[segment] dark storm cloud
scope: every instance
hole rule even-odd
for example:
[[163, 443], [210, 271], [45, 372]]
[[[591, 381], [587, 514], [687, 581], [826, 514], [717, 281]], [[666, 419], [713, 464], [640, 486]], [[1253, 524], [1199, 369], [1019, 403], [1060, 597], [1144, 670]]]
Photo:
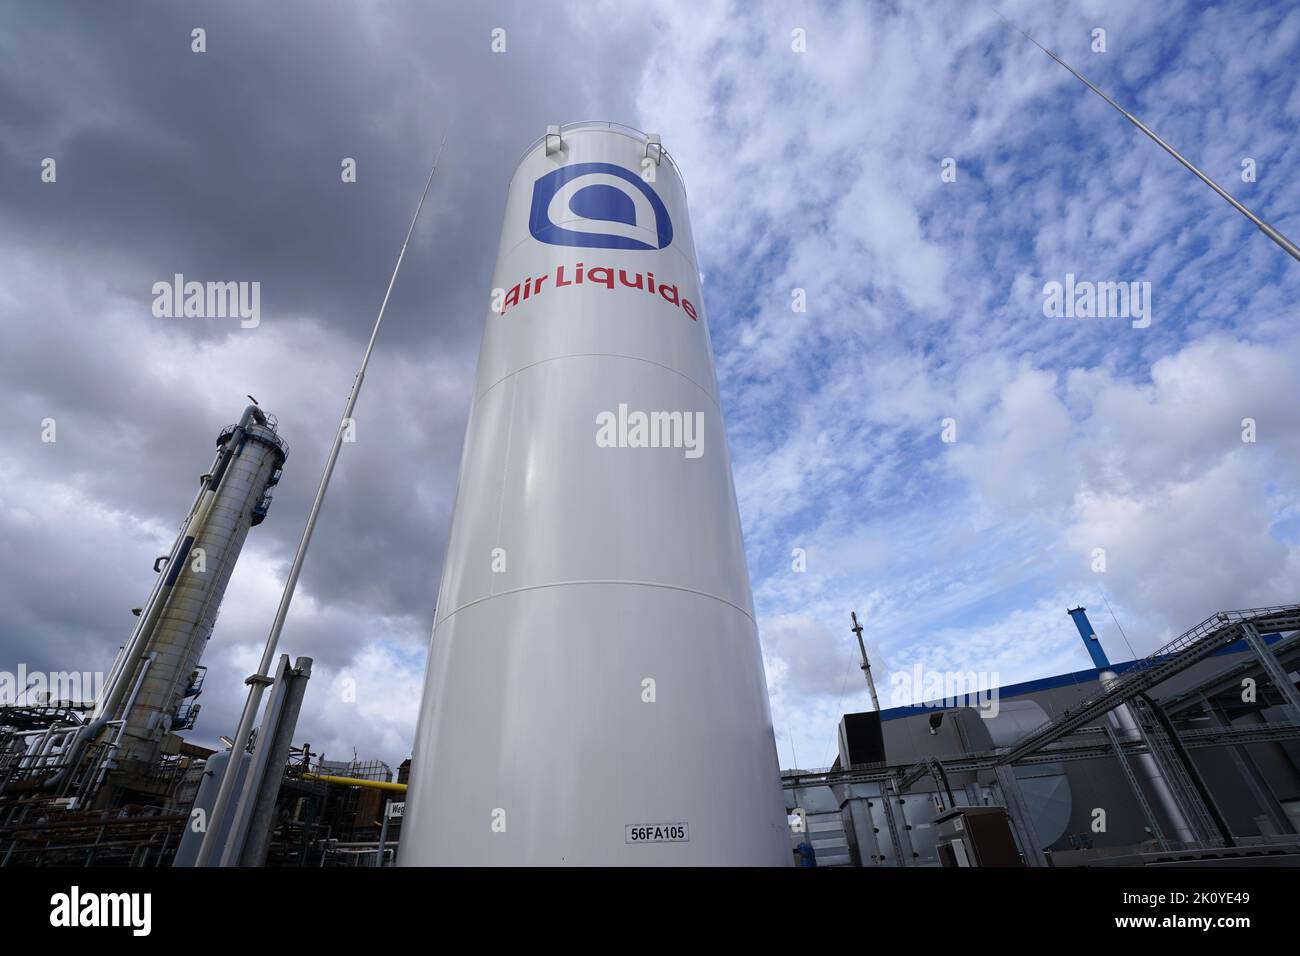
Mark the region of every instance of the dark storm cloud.
[[[456, 240], [438, 244], [445, 273], [412, 269], [400, 293], [415, 304], [447, 299], [447, 277], [487, 280], [506, 180], [520, 151], [555, 117], [588, 108], [628, 110], [627, 91], [608, 102], [606, 75], [627, 63], [628, 43], [598, 49], [553, 6], [444, 4], [279, 4], [193, 5], [88, 4], [70, 17], [67, 5], [11, 9], [4, 34], [5, 117], [3, 185], [10, 227], [23, 230], [25, 242], [69, 255], [124, 257], [113, 271], [117, 288], [148, 303], [138, 283], [179, 270], [196, 275], [257, 275], [265, 285], [265, 311], [314, 315], [363, 335], [391, 263], [401, 231], [443, 129], [454, 133], [426, 231]], [[60, 159], [58, 190], [45, 189], [31, 172], [44, 154]], [[359, 181], [345, 190], [339, 180], [339, 162], [345, 156], [358, 159]], [[504, 55], [489, 52], [489, 31], [499, 22], [513, 41]], [[424, 323], [393, 322], [390, 338], [424, 337]], [[207, 29], [208, 53], [191, 53], [189, 32], [197, 24]], [[454, 282], [458, 293], [482, 298], [473, 282]]]
[[[358, 443], [345, 448], [298, 592], [320, 614], [298, 632], [291, 613], [285, 647], [337, 668], [379, 634], [419, 647], [427, 639], [506, 187], [517, 157], [550, 123], [602, 117], [636, 124], [633, 99], [643, 57], [634, 27], [573, 21], [560, 4], [282, 3], [83, 3], [11, 5], [0, 13], [0, 294], [0, 391], [8, 411], [0, 427], [0, 602], [0, 666], [106, 666], [151, 585], [149, 562], [168, 547], [222, 426], [236, 419], [249, 392], [278, 416], [292, 452], [269, 519], [249, 536], [249, 547], [280, 562], [272, 584], [278, 588], [311, 499], [328, 444], [423, 179], [445, 129], [450, 131], [441, 167], [395, 291], [358, 411]], [[151, 286], [180, 272], [188, 279], [261, 282], [261, 325], [245, 330], [235, 320], [155, 319]], [[205, 661], [227, 680], [204, 695], [203, 737], [229, 731], [242, 689], [226, 648], [260, 640], [269, 622], [226, 607]], [[358, 183], [339, 181], [343, 157], [358, 161]], [[40, 442], [40, 421], [58, 421], [58, 443]], [[40, 182], [40, 163], [57, 159], [58, 183]], [[490, 52], [492, 28], [506, 29], [507, 53]], [[207, 32], [207, 53], [190, 52], [192, 28]], [[375, 631], [357, 633], [357, 621], [375, 621]]]

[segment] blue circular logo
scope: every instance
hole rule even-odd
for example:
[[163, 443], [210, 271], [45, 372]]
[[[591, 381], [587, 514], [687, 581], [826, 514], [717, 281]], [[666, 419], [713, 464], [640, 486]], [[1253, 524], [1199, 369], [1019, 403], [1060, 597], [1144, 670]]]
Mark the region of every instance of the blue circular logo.
[[[667, 247], [673, 239], [672, 224], [666, 208], [659, 196], [637, 175], [617, 165], [591, 162], [568, 165], [542, 176], [534, 184], [529, 225], [530, 234], [537, 240], [548, 244], [594, 248], [653, 250]], [[653, 244], [641, 238], [651, 234], [656, 238]]]

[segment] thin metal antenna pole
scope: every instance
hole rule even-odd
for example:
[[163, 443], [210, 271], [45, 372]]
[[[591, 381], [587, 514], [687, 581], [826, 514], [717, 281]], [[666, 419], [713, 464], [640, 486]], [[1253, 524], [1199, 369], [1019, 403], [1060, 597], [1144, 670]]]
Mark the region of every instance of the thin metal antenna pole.
[[1300, 262], [1300, 248], [1273, 227], [1262, 220], [1172, 147], [1135, 116], [1120, 105], [1057, 55], [1011, 21], [995, 8], [990, 7], [997, 16], [1067, 70], [1173, 157], [1261, 230], [1267, 236], [1295, 259]]
[[1128, 649], [1130, 655], [1130, 659], [1136, 659], [1137, 655], [1128, 639], [1126, 634], [1115, 613], [1103, 589], [1099, 584], [1099, 592], [1102, 597], [1108, 611]]
[[196, 860], [197, 867], [209, 865], [215, 854], [227, 808], [237, 779], [242, 755], [247, 745], [265, 687], [273, 681], [268, 675], [274, 659], [280, 636], [321, 507], [340, 452], [342, 442], [353, 414], [389, 299], [415, 226], [425, 201], [447, 137], [445, 132], [404, 240], [331, 446], [309, 515], [300, 539], [257, 672], [246, 679], [250, 689], [231, 748], [232, 756], [226, 767], [216, 799], [206, 822], [207, 829]]
[[862, 635], [863, 629], [856, 617], [855, 610], [851, 615], [853, 622], [853, 626], [850, 630], [856, 635], [861, 655], [860, 669], [864, 672], [869, 688], [875, 712], [880, 713], [880, 706]]

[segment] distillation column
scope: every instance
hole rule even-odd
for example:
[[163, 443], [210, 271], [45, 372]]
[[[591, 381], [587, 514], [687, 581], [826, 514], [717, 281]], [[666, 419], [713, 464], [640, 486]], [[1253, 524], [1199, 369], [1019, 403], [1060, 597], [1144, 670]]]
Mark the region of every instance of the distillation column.
[[195, 694], [194, 677], [214, 626], [223, 595], [250, 528], [265, 518], [273, 487], [278, 481], [288, 451], [275, 426], [256, 406], [249, 406], [240, 422], [223, 430], [217, 438], [218, 453], [209, 473], [202, 476], [200, 492], [128, 644], [124, 648], [106, 687], [99, 715], [126, 720], [114, 739], [113, 763], [121, 768], [154, 764], [171, 732], [189, 725], [178, 712]]

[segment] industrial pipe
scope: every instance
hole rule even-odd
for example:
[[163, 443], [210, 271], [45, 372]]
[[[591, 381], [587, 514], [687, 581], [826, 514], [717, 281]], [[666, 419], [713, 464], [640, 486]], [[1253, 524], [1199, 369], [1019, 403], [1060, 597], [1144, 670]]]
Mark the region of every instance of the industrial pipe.
[[[1169, 820], [1177, 839], [1186, 844], [1196, 843], [1196, 836], [1153, 753], [1145, 752], [1134, 757], [1138, 766]], [[1103, 690], [1119, 679], [1086, 614], [1086, 608], [1082, 606], [1067, 610], [1097, 670], [1098, 682]], [[1120, 703], [1106, 716], [1123, 740], [1138, 740], [1141, 736], [1139, 725], [1127, 703]], [[1124, 760], [1123, 754], [1117, 754], [1117, 759]]]
[[[1178, 840], [1186, 844], [1197, 843], [1197, 838], [1154, 755], [1148, 751], [1136, 755], [1135, 759], [1143, 774], [1165, 812]], [[1121, 739], [1134, 740], [1140, 739], [1141, 733], [1136, 719], [1127, 703], [1119, 703], [1108, 716], [1113, 726], [1120, 731]], [[1118, 678], [1114, 671], [1104, 670], [1099, 673], [1099, 679], [1103, 689]], [[1123, 759], [1122, 755], [1117, 755], [1117, 759]]]
[[356, 786], [403, 793], [407, 792], [408, 784], [383, 781], [376, 781], [332, 775], [325, 775], [306, 772], [301, 775], [303, 779], [344, 786]]
[[[276, 805], [283, 778], [283, 768], [286, 764], [312, 667], [312, 657], [299, 657], [292, 668], [286, 668], [281, 679], [285, 682], [274, 722], [265, 720], [257, 745], [257, 759], [263, 766], [254, 768], [259, 785], [241, 800], [231, 836], [242, 844], [230, 858], [245, 866], [262, 866], [265, 862]], [[269, 776], [273, 769], [274, 777]]]
[[[103, 783], [110, 768], [110, 764], [114, 756], [120, 748], [121, 742], [127, 723], [125, 715], [121, 720], [113, 740], [106, 751], [106, 755], [94, 786], [97, 790]], [[156, 656], [153, 652], [146, 655], [144, 662], [125, 704], [123, 711], [124, 715], [130, 712], [139, 693], [142, 685], [150, 667], [153, 663]]]
[[1138, 695], [1153, 713], [1168, 737], [1173, 748], [1186, 773], [1211, 816], [1225, 846], [1233, 848], [1237, 845], [1226, 820], [1209, 790], [1199, 770], [1196, 766], [1167, 714], [1148, 694], [1143, 693]]

